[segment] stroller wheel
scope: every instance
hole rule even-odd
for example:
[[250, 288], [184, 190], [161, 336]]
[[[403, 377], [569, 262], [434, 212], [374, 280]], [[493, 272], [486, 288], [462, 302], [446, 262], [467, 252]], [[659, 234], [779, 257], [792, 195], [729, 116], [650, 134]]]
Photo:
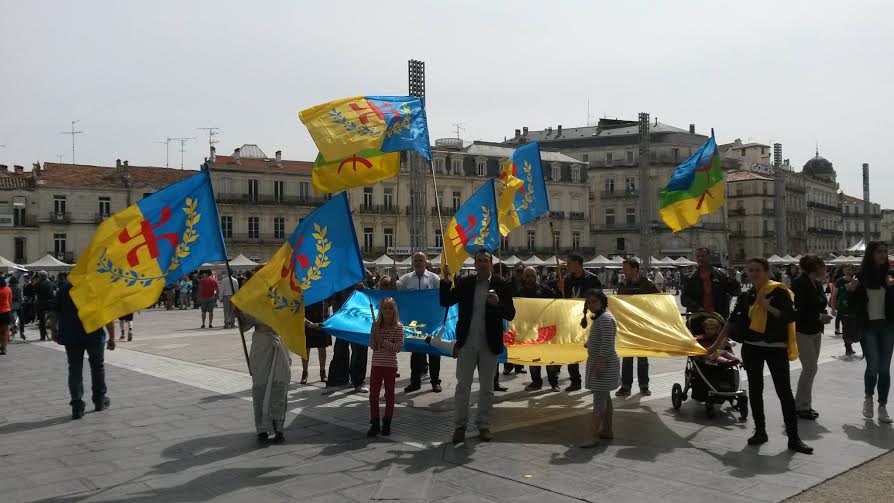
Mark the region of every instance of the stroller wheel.
[[683, 395], [682, 387], [679, 383], [675, 383], [672, 388], [672, 393], [671, 398], [674, 409], [679, 410], [682, 404], [685, 399]]
[[705, 406], [705, 409], [706, 415], [709, 419], [713, 419], [716, 415], [716, 409], [713, 403], [707, 402]]

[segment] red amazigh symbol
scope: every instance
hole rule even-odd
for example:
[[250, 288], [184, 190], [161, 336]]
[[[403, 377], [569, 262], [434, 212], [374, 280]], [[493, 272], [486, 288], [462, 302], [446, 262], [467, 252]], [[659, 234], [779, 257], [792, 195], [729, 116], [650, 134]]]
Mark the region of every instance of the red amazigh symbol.
[[[711, 155], [707, 163], [702, 167], [694, 170], [696, 173], [703, 172], [707, 174], [710, 170], [713, 162], [714, 154]], [[704, 193], [701, 195], [697, 204], [697, 209], [700, 209], [704, 201], [706, 196], [714, 198], [709, 189], [706, 189]]]
[[[554, 338], [557, 332], [557, 328], [554, 324], [549, 326], [541, 327], [537, 328], [538, 337], [534, 340], [523, 342], [519, 344], [531, 345], [542, 344]], [[513, 331], [510, 330], [505, 332], [503, 336], [505, 344], [509, 344], [511, 345], [516, 344], [515, 339], [517, 334]]]
[[467, 219], [469, 226], [465, 230], [458, 222], [455, 226], [455, 231], [457, 235], [457, 239], [455, 239], [451, 238], [451, 242], [456, 246], [456, 241], [458, 241], [461, 247], [465, 247], [469, 240], [477, 236], [477, 233], [470, 232], [475, 228], [477, 221], [474, 215], [468, 215]]
[[289, 287], [295, 292], [301, 292], [300, 284], [297, 281], [297, 277], [295, 273], [296, 269], [296, 260], [302, 270], [307, 269], [309, 265], [309, 261], [306, 255], [300, 254], [299, 250], [303, 242], [303, 236], [299, 236], [295, 249], [289, 263], [281, 269], [281, 278], [289, 277]]
[[154, 225], [147, 219], [140, 221], [140, 231], [135, 235], [131, 236], [127, 229], [122, 230], [119, 234], [118, 238], [120, 243], [125, 244], [141, 236], [143, 237], [144, 241], [136, 245], [128, 251], [126, 257], [130, 267], [136, 267], [140, 262], [137, 252], [144, 247], [149, 251], [149, 255], [151, 259], [157, 259], [159, 255], [159, 251], [158, 242], [162, 240], [166, 241], [170, 244], [172, 248], [176, 248], [179, 240], [175, 233], [167, 233], [159, 236], [155, 236], [154, 231], [166, 223], [167, 223], [171, 216], [171, 210], [168, 206], [161, 209], [160, 220]]
[[[388, 102], [382, 102], [382, 106], [381, 108], [371, 101], [367, 101], [369, 108], [360, 107], [357, 103], [351, 103], [350, 107], [353, 111], [358, 112], [358, 118], [362, 124], [368, 124], [369, 120], [367, 116], [373, 113], [380, 121], [385, 121], [385, 112], [390, 113], [395, 118], [399, 119], [401, 115], [400, 111], [392, 108], [392, 104]], [[369, 110], [361, 114], [360, 112], [365, 110]]]
[[[516, 163], [512, 161], [512, 171], [511, 175], [517, 178], [518, 170]], [[524, 186], [524, 181], [522, 180], [523, 183], [520, 186], [517, 191], [520, 194], [524, 194], [525, 191]], [[506, 172], [501, 172], [500, 177], [501, 180], [505, 181], [508, 177]]]
[[370, 161], [364, 158], [355, 155], [344, 159], [339, 165], [337, 172], [337, 174], [340, 174], [342, 167], [343, 167], [350, 162], [353, 170], [356, 174], [357, 168], [357, 163], [359, 163], [366, 167], [366, 168], [370, 169], [374, 166]]

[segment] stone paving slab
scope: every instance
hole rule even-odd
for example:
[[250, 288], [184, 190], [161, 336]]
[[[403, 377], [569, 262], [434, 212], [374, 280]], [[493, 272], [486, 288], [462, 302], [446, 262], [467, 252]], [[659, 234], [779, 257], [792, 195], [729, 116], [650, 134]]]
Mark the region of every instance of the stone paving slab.
[[[208, 355], [199, 363], [127, 348], [107, 353], [107, 373], [113, 408], [72, 423], [68, 418], [64, 355], [53, 343], [17, 343], [0, 363], [0, 376], [6, 377], [0, 399], [0, 459], [8, 474], [0, 479], [2, 501], [481, 501], [779, 501], [894, 448], [894, 430], [859, 416], [862, 363], [836, 360], [833, 348], [841, 342], [827, 336], [816, 386], [820, 422], [802, 424], [802, 435], [818, 449], [815, 456], [791, 455], [786, 449], [778, 407], [769, 382], [765, 393], [771, 442], [759, 449], [744, 447], [751, 427], [726, 414], [709, 421], [701, 408], [688, 403], [677, 412], [656, 385], [654, 397], [616, 400], [616, 440], [588, 452], [574, 447], [586, 430], [590, 405], [587, 394], [532, 394], [518, 390], [526, 377], [508, 379], [512, 392], [502, 395], [495, 414], [496, 441], [484, 445], [473, 439], [458, 447], [443, 444], [451, 429], [452, 393], [403, 395], [397, 413], [393, 440], [364, 438], [368, 408], [365, 395], [342, 393], [325, 397], [318, 386], [292, 386], [286, 444], [258, 447], [253, 438], [248, 374], [235, 368], [218, 368], [206, 363], [225, 350], [204, 342]], [[197, 351], [193, 342], [218, 336], [207, 334], [169, 338]], [[653, 384], [682, 377], [681, 365], [657, 375]]]

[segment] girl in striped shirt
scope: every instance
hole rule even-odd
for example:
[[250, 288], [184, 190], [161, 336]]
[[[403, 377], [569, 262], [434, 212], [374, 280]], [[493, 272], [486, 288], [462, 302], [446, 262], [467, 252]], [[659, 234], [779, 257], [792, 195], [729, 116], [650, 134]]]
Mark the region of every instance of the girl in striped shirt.
[[[373, 324], [370, 336], [369, 347], [373, 349], [369, 399], [370, 399], [371, 426], [367, 435], [371, 437], [381, 433], [386, 436], [390, 435], [395, 399], [395, 383], [397, 368], [397, 353], [401, 351], [404, 341], [404, 329], [399, 319], [399, 315], [395, 300], [391, 297], [384, 297], [380, 303], [378, 316]], [[384, 384], [386, 401], [385, 414], [380, 427], [379, 402], [379, 397], [382, 384]]]

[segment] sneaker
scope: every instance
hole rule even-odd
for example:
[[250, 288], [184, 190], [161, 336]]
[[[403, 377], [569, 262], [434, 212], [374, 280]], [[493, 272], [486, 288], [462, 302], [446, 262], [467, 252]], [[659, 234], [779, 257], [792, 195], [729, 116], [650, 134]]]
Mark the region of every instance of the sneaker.
[[862, 411], [864, 418], [872, 419], [874, 414], [873, 405], [873, 401], [872, 397], [867, 397], [864, 401], [863, 407], [863, 411]]
[[508, 388], [504, 387], [497, 383], [498, 384], [494, 384], [494, 386], [493, 390], [496, 392], [504, 392], [508, 391]]
[[652, 393], [651, 392], [648, 387], [645, 387], [641, 388], [641, 394], [644, 396], [651, 396]]
[[632, 391], [628, 388], [623, 387], [619, 389], [618, 390], [615, 394], [616, 397], [623, 397], [625, 398], [630, 396]]
[[439, 383], [435, 383], [433, 384], [432, 385], [432, 390], [434, 393], [438, 393], [442, 392], [442, 388], [440, 384]]
[[878, 418], [879, 422], [889, 424], [894, 423], [894, 421], [888, 413], [885, 405], [878, 405]]
[[533, 382], [529, 384], [524, 388], [524, 389], [528, 391], [536, 391], [542, 389], [542, 384], [538, 384]]
[[553, 385], [555, 386], [551, 386], [551, 390], [550, 391], [554, 393], [560, 392], [561, 390], [558, 385]]
[[458, 444], [464, 442], [465, 438], [465, 428], [460, 427], [455, 429], [452, 438], [452, 444]]
[[479, 439], [484, 442], [490, 442], [493, 438], [492, 434], [489, 429], [483, 429], [479, 430]]
[[759, 445], [768, 442], [768, 437], [765, 429], [756, 429], [752, 437], [747, 440], [748, 445]]
[[405, 393], [409, 393], [417, 391], [421, 389], [421, 384], [417, 383], [411, 383], [411, 384], [405, 387], [404, 390]]
[[571, 392], [578, 391], [582, 388], [580, 383], [574, 383], [565, 388], [566, 393], [567, 392]]
[[369, 391], [367, 387], [362, 385], [359, 385], [354, 387], [354, 391], [357, 393], [368, 393]]

